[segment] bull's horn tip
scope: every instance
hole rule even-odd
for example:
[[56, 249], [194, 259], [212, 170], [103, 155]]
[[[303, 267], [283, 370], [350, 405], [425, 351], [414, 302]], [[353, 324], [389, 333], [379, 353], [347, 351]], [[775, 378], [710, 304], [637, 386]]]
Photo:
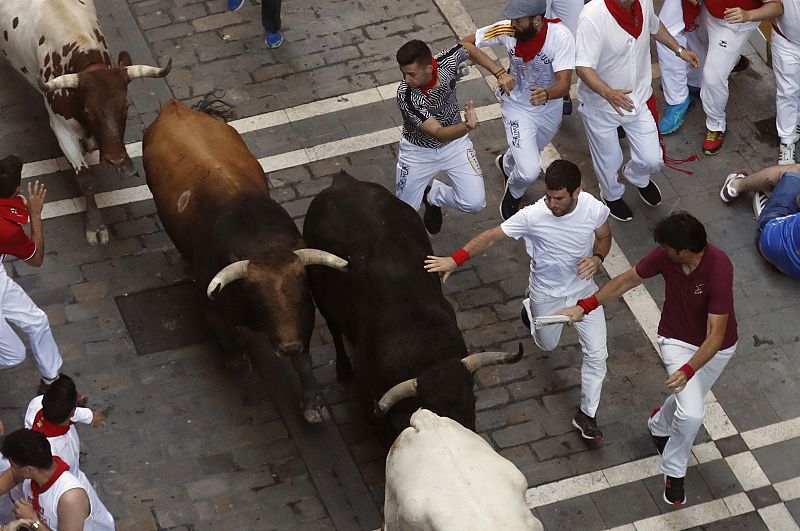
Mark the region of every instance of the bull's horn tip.
[[219, 281], [212, 281], [212, 285], [209, 285], [207, 291], [207, 295], [209, 299], [214, 300], [221, 290], [221, 285]]

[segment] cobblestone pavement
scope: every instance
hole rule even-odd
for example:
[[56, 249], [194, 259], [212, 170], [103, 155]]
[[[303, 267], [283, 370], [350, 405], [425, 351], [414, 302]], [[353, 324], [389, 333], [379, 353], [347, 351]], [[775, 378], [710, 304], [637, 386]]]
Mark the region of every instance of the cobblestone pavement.
[[[519, 321], [519, 303], [527, 283], [528, 260], [521, 245], [509, 241], [470, 261], [445, 286], [470, 349], [509, 349], [522, 340], [527, 355], [516, 365], [482, 369], [476, 375], [477, 430], [528, 478], [530, 505], [547, 529], [691, 529], [792, 529], [800, 519], [799, 337], [796, 331], [799, 285], [765, 266], [750, 243], [754, 224], [747, 200], [727, 207], [716, 198], [723, 176], [734, 168], [757, 169], [775, 160], [773, 80], [770, 69], [750, 50], [753, 67], [731, 79], [730, 132], [722, 154], [690, 164], [694, 176], [667, 170], [655, 176], [666, 200], [655, 210], [636, 206], [633, 223], [611, 225], [621, 253], [605, 263], [612, 276], [652, 247], [649, 226], [672, 209], [688, 209], [708, 225], [711, 241], [729, 252], [736, 266], [736, 309], [740, 324], [739, 351], [708, 398], [706, 427], [699, 434], [687, 481], [689, 507], [674, 512], [660, 501], [660, 475], [645, 423], [649, 410], [663, 400], [665, 373], [652, 344], [654, 305], [662, 303], [663, 286], [654, 279], [640, 295], [608, 304], [609, 368], [598, 418], [607, 438], [601, 446], [583, 441], [569, 425], [579, 394], [580, 351], [574, 332], [566, 329], [561, 347], [552, 353], [538, 351]], [[336, 383], [332, 344], [323, 320], [318, 317], [312, 352], [317, 380], [335, 420], [317, 430], [298, 422], [290, 372], [268, 354], [251, 359], [222, 355], [194, 323], [196, 307], [165, 290], [190, 278], [158, 219], [152, 202], [132, 193], [145, 179], [101, 172], [100, 189], [113, 199], [102, 212], [113, 233], [109, 246], [89, 248], [83, 237], [81, 214], [50, 217], [45, 223], [48, 253], [42, 269], [8, 262], [6, 268], [48, 313], [68, 371], [110, 421], [104, 429], [81, 429], [87, 472], [122, 529], [372, 529], [380, 525], [384, 454], [354, 404], [351, 390]], [[127, 142], [135, 143], [170, 96], [192, 103], [211, 90], [223, 89], [241, 118], [263, 114], [243, 137], [269, 171], [272, 193], [301, 225], [309, 201], [341, 169], [392, 188], [399, 120], [389, 85], [399, 78], [392, 55], [402, 42], [418, 36], [440, 49], [471, 27], [492, 23], [504, 2], [468, 0], [339, 0], [322, 4], [305, 0], [283, 2], [286, 45], [271, 52], [263, 47], [258, 5], [248, 0], [240, 12], [227, 13], [223, 0], [110, 0], [98, 3], [100, 17], [114, 52], [127, 48], [136, 61], [163, 64], [170, 55], [175, 66], [167, 79], [132, 82]], [[497, 207], [502, 190], [492, 160], [505, 146], [505, 137], [485, 81], [473, 75], [459, 86], [460, 99], [473, 99], [487, 117], [473, 137], [486, 180], [488, 208], [474, 216], [446, 211], [443, 232], [432, 239], [436, 251], [448, 254], [477, 232], [500, 223]], [[60, 155], [37, 96], [0, 62], [1, 155], [14, 152], [30, 163]], [[8, 430], [18, 428], [35, 384], [35, 370], [30, 363], [0, 374], [0, 412]], [[598, 193], [578, 115], [566, 117], [554, 147], [583, 170], [587, 191]], [[699, 152], [704, 119], [698, 104], [678, 133], [667, 138], [668, 152], [676, 158]], [[179, 309], [157, 329], [142, 328], [141, 321], [166, 315], [166, 302], [125, 315], [122, 309], [142, 291], [159, 289]], [[68, 171], [34, 173], [47, 184], [52, 205], [79, 195]], [[145, 355], [134, 344], [165, 338], [178, 342]], [[538, 182], [527, 192], [526, 203], [541, 197], [544, 186]], [[193, 333], [177, 341], [181, 322]]]

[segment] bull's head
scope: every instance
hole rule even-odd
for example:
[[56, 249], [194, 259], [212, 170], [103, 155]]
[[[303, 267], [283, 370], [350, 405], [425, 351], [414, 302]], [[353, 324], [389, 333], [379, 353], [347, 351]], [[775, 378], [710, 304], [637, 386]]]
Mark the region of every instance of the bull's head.
[[141, 65], [132, 65], [131, 56], [126, 52], [120, 52], [118, 60], [118, 66], [112, 69], [101, 64], [91, 65], [79, 73], [64, 74], [45, 83], [40, 83], [40, 89], [47, 94], [59, 90], [72, 90], [77, 93], [81, 108], [75, 109], [80, 121], [98, 144], [101, 162], [113, 166], [127, 176], [135, 175], [136, 169], [125, 148], [124, 137], [128, 106], [127, 85], [132, 80], [141, 77], [165, 77], [170, 70], [172, 62], [171, 57], [164, 68]]
[[305, 266], [322, 265], [343, 271], [347, 269], [348, 262], [330, 253], [315, 249], [298, 249], [286, 257], [274, 256], [267, 260], [242, 260], [234, 262], [225, 267], [214, 276], [207, 287], [207, 295], [213, 301], [227, 285], [237, 280], [247, 282], [244, 292], [251, 309], [256, 313], [255, 318], [258, 322], [258, 327], [265, 329], [277, 353], [290, 357], [308, 349], [307, 341], [312, 331], [314, 309], [305, 271]]
[[454, 363], [444, 362], [427, 370], [418, 377], [398, 383], [386, 392], [376, 405], [374, 413], [378, 417], [382, 417], [397, 403], [407, 398], [418, 397], [422, 407], [453, 419], [470, 429], [475, 430], [475, 397], [473, 391], [473, 375], [479, 368], [499, 364], [509, 364], [518, 362], [524, 356], [521, 342], [516, 353], [504, 352], [486, 352], [471, 354]]

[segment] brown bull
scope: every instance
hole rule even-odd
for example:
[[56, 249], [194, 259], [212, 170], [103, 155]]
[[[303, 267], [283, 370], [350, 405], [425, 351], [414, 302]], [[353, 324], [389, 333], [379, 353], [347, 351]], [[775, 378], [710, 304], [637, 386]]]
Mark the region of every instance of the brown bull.
[[328, 413], [315, 389], [308, 349], [314, 321], [314, 308], [306, 277], [305, 266], [315, 264], [345, 270], [347, 262], [329, 253], [305, 248], [296, 225], [286, 211], [269, 196], [268, 182], [261, 167], [240, 136], [233, 128], [202, 113], [194, 111], [176, 100], [164, 104], [156, 121], [146, 129], [143, 142], [143, 160], [148, 185], [152, 191], [159, 215], [167, 232], [184, 257], [191, 263], [197, 281], [207, 288], [211, 320], [224, 343], [231, 341], [233, 328], [243, 326], [267, 334], [276, 352], [290, 357], [303, 385], [303, 416], [312, 423], [328, 418]]

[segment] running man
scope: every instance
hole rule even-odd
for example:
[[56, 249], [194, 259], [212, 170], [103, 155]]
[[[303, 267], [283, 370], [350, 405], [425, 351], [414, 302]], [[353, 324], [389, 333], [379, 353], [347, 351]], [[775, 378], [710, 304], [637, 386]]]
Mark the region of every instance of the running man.
[[[481, 233], [449, 257], [428, 256], [424, 268], [430, 272], [444, 272], [444, 282], [454, 270], [472, 256], [482, 253], [505, 238], [524, 239], [527, 253], [531, 258], [528, 295], [522, 302], [521, 316], [538, 347], [550, 352], [558, 346], [563, 325], [559, 324], [538, 328], [531, 325], [536, 317], [550, 315], [595, 292], [598, 288], [592, 279], [610, 249], [612, 236], [608, 221], [609, 209], [590, 194], [582, 191], [580, 169], [570, 161], [557, 160], [548, 167], [545, 177], [546, 192], [543, 198], [522, 209], [499, 226]], [[606, 341], [607, 331], [602, 309], [576, 325], [584, 358], [581, 368], [581, 402], [572, 423], [586, 439], [602, 441], [603, 435], [596, 422], [596, 414], [600, 399], [608, 354]]]
[[778, 163], [782, 165], [790, 165], [796, 162], [795, 145], [800, 138], [800, 133], [797, 126], [800, 121], [800, 0], [783, 0], [783, 14], [772, 21], [771, 51], [777, 89], [776, 96], [776, 125], [781, 142]]
[[665, 477], [664, 499], [667, 503], [678, 506], [686, 503], [684, 480], [693, 443], [704, 417], [704, 397], [716, 381], [734, 353], [738, 341], [733, 299], [733, 266], [727, 255], [720, 249], [708, 243], [705, 226], [687, 212], [676, 212], [659, 222], [654, 229], [654, 239], [659, 245], [633, 267], [610, 281], [592, 296], [579, 300], [577, 305], [558, 312], [570, 317], [571, 322], [576, 324], [602, 307], [605, 302], [613, 300], [657, 274], [662, 275], [665, 281], [665, 298], [658, 330], [658, 341], [661, 357], [669, 374], [666, 385], [672, 392], [661, 407], [654, 410], [648, 423], [649, 430], [661, 457], [661, 471]]
[[508, 146], [508, 150], [497, 157], [495, 163], [504, 178], [505, 188], [500, 207], [501, 218], [506, 221], [519, 210], [520, 202], [529, 185], [539, 177], [541, 170], [541, 152], [559, 130], [562, 119], [563, 97], [568, 94], [575, 60], [574, 38], [567, 27], [558, 21], [545, 18], [546, 0], [511, 0], [504, 11], [505, 20], [483, 28], [461, 40], [461, 44], [474, 56], [476, 47], [505, 46], [509, 57], [510, 71], [492, 71], [498, 76], [499, 96]]

